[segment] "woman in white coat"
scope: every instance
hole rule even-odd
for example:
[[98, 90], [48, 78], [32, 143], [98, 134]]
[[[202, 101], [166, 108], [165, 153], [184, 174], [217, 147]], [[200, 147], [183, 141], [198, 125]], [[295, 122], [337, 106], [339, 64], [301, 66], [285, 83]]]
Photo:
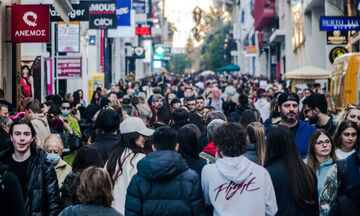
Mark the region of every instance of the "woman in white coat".
[[145, 157], [144, 150], [144, 145], [147, 138], [152, 135], [154, 131], [147, 128], [142, 120], [138, 118], [134, 117], [129, 117], [122, 122], [120, 126], [120, 130], [121, 134], [119, 141], [114, 146], [111, 152], [108, 160], [105, 166], [106, 169], [113, 178], [114, 186], [113, 197], [114, 195], [114, 200], [112, 203], [112, 207], [114, 208], [122, 214], [124, 214], [124, 210], [126, 194], [127, 188], [132, 178], [137, 172], [137, 164], [141, 159]]

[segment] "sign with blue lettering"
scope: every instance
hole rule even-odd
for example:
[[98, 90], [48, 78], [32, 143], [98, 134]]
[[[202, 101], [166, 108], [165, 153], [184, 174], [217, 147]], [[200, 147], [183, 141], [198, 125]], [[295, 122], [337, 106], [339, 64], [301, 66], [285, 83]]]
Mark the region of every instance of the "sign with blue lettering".
[[117, 0], [116, 4], [117, 6], [116, 12], [117, 18], [117, 25], [120, 26], [131, 26], [131, 21], [130, 23], [131, 17], [131, 0]]
[[319, 22], [320, 20], [320, 31], [331, 31], [338, 30], [347, 31], [356, 30], [360, 30], [360, 17], [354, 17], [334, 16], [321, 16]]
[[136, 14], [145, 13], [146, 11], [146, 4], [145, 0], [139, 0], [135, 1], [135, 0], [133, 2], [133, 9], [135, 10]]

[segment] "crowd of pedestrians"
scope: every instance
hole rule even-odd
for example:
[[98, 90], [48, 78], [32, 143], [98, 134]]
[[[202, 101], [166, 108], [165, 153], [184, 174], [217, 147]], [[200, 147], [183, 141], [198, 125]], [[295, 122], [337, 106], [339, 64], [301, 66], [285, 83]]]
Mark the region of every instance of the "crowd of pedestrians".
[[316, 84], [314, 88], [302, 89], [292, 93], [283, 82], [272, 82], [262, 77], [254, 77], [247, 75], [213, 75], [206, 77], [194, 75], [179, 77], [154, 77], [137, 82], [121, 81], [111, 84], [110, 90], [97, 88], [87, 106], [82, 89], [65, 95], [48, 95], [44, 104], [33, 98], [25, 98], [20, 110], [16, 110], [4, 97], [4, 92], [0, 89], [0, 215], [61, 215], [65, 216], [76, 215], [257, 215], [360, 215], [360, 153], [359, 146], [360, 106], [351, 104], [339, 113], [331, 112], [328, 106], [327, 91]]

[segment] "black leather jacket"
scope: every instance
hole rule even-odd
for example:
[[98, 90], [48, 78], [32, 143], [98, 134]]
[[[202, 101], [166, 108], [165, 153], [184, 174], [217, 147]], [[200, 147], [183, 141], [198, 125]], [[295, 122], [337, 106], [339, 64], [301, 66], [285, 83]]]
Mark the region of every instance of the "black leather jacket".
[[[50, 163], [46, 162], [46, 153], [39, 148], [38, 148], [31, 152], [31, 158], [28, 164], [26, 175], [26, 185], [24, 197], [25, 205], [25, 209], [29, 216], [46, 216], [58, 215], [61, 210], [61, 202], [59, 196], [59, 191], [56, 173], [53, 167]], [[9, 151], [0, 153], [0, 160], [3, 161], [5, 157], [10, 156], [12, 152]]]

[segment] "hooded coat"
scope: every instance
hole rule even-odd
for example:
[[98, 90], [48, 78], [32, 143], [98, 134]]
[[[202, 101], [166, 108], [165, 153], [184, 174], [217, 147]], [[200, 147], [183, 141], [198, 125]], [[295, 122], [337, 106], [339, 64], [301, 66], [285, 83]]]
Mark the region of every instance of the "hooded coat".
[[173, 216], [180, 215], [202, 215], [204, 207], [202, 194], [199, 176], [195, 171], [191, 170], [186, 162], [179, 153], [173, 151], [161, 150], [149, 154], [137, 164], [138, 173], [133, 177], [127, 190], [125, 209], [125, 215], [129, 216], [134, 215], [169, 215]]
[[33, 114], [33, 116], [31, 120], [30, 120], [36, 132], [36, 143], [38, 147], [43, 148], [43, 144], [46, 138], [51, 134], [50, 131], [49, 125], [45, 116], [43, 113], [39, 113], [37, 114]]
[[267, 100], [266, 98], [260, 98], [254, 105], [256, 109], [260, 112], [262, 120], [264, 121], [268, 119], [270, 115], [270, 104]]
[[233, 215], [254, 216], [275, 215], [277, 208], [275, 193], [274, 188], [269, 173], [262, 167], [252, 162], [244, 156], [242, 155], [238, 157], [226, 157], [218, 159], [215, 164], [209, 164], [204, 167], [202, 171], [202, 178], [201, 182], [205, 200], [205, 204], [212, 205], [214, 208], [214, 216], [223, 215]]

